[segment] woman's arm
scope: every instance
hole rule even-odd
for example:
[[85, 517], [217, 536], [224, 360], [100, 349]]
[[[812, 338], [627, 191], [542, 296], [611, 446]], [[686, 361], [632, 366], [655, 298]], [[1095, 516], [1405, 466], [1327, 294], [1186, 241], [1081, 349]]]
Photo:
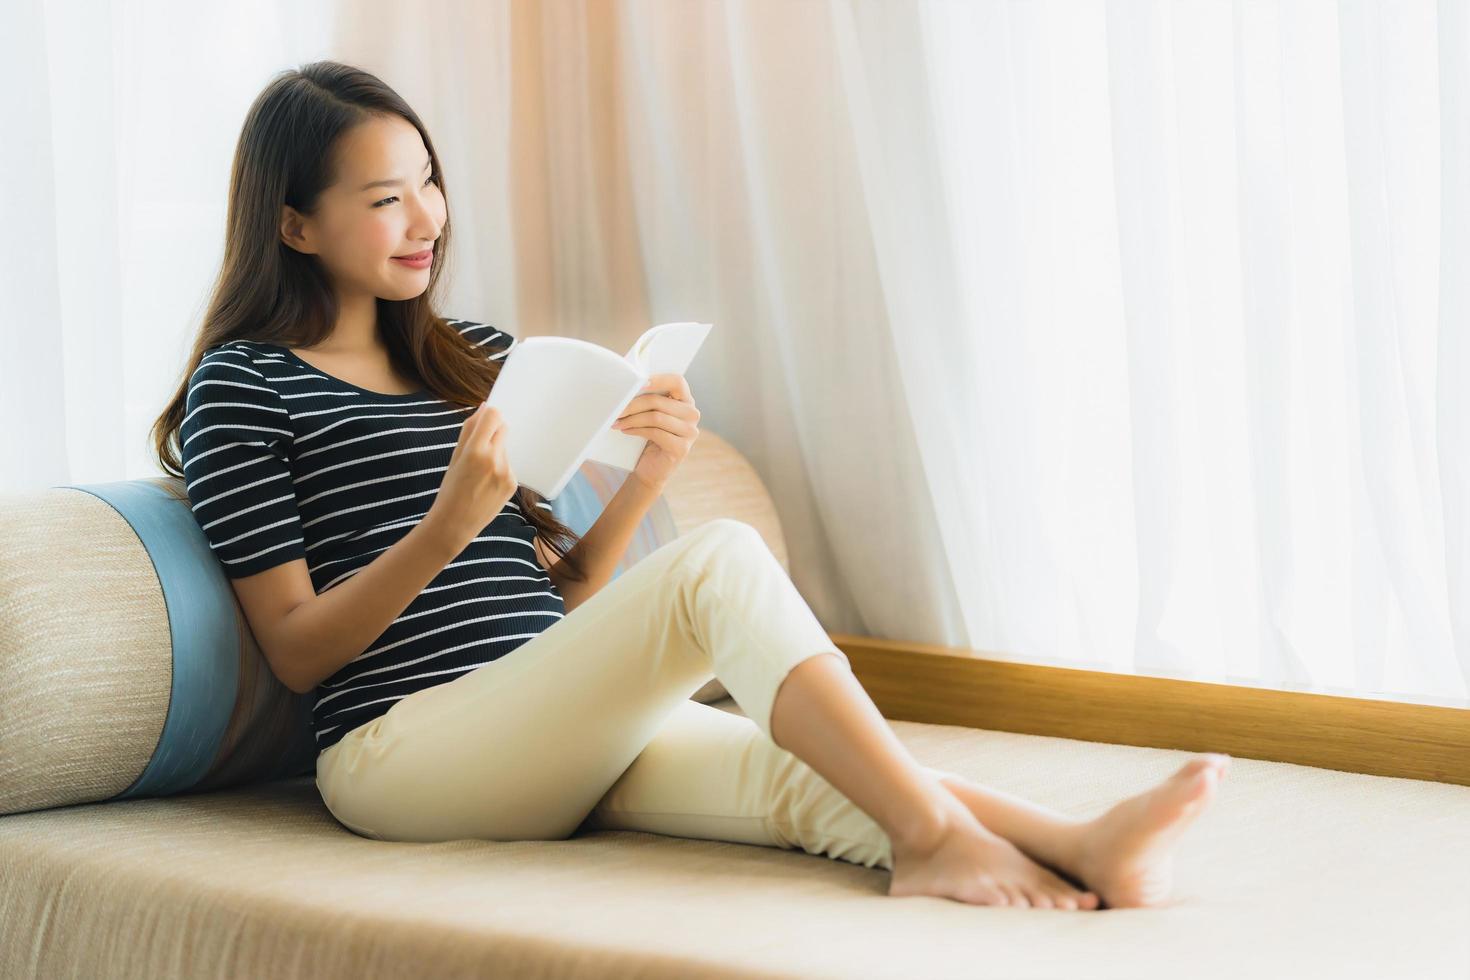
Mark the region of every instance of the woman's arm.
[[628, 402], [613, 428], [649, 439], [635, 466], [600, 516], [568, 553], [578, 557], [588, 577], [585, 582], [564, 581], [555, 570], [556, 563], [548, 570], [562, 595], [568, 612], [597, 592], [608, 580], [626, 552], [635, 529], [666, 486], [673, 471], [686, 457], [699, 432], [697, 425], [700, 416], [684, 376], [672, 373], [651, 374], [641, 393]]
[[563, 598], [568, 613], [594, 594], [611, 579], [614, 570], [625, 554], [637, 527], [662, 492], [661, 488], [653, 488], [631, 473], [593, 524], [567, 553], [581, 562], [588, 580], [580, 582], [566, 579], [559, 570], [560, 560], [551, 565], [548, 572]]

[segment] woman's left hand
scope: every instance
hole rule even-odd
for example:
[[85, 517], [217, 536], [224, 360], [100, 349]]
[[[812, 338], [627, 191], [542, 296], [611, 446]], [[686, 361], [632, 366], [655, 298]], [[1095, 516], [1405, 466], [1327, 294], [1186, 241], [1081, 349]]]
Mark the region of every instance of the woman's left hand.
[[662, 492], [674, 469], [687, 455], [699, 433], [697, 425], [700, 414], [694, 403], [687, 381], [681, 374], [653, 374], [642, 392], [630, 401], [612, 428], [649, 439], [630, 477], [638, 479], [655, 492]]

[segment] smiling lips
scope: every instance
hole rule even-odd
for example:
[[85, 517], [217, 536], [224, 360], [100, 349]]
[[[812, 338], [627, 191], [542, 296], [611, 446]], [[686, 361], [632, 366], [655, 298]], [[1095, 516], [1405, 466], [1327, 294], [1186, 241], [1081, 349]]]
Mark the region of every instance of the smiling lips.
[[405, 267], [421, 271], [429, 269], [433, 260], [433, 250], [427, 250], [407, 256], [393, 256], [393, 260], [398, 262]]

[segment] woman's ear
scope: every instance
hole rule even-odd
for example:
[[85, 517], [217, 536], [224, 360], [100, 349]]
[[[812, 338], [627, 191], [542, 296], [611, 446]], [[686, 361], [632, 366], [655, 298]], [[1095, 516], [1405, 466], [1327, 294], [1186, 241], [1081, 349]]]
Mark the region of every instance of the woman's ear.
[[280, 226], [281, 240], [287, 245], [297, 251], [306, 254], [315, 254], [316, 250], [311, 240], [310, 221], [289, 205], [283, 205]]

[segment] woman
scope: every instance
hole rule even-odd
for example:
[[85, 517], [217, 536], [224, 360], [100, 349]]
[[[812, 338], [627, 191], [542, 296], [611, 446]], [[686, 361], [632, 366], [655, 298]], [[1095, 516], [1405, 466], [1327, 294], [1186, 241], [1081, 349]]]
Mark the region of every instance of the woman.
[[[756, 531], [740, 521], [712, 520], [648, 555], [609, 584], [636, 527], [698, 435], [699, 412], [683, 377], [661, 374], [626, 406], [618, 427], [650, 440], [639, 462], [593, 527], [579, 540], [535, 493], [517, 485], [504, 456], [505, 424], [483, 402], [515, 338], [488, 325], [439, 317], [432, 298], [451, 241], [444, 177], [424, 124], [399, 96], [368, 72], [322, 61], [275, 77], [249, 110], [232, 168], [224, 264], [183, 382], [153, 430], [164, 469], [185, 478], [191, 507], [230, 580], [273, 672], [295, 692], [313, 692], [318, 786], [333, 817], [358, 834], [380, 840], [565, 839], [580, 829], [615, 828], [788, 847], [891, 870], [889, 895], [935, 895], [969, 903], [1083, 910], [1157, 904], [1168, 897], [1171, 844], [1210, 800], [1229, 757], [1198, 754], [1160, 785], [1089, 821], [1068, 817], [916, 762], [896, 737]], [[746, 718], [689, 699], [711, 677], [720, 677]]]

